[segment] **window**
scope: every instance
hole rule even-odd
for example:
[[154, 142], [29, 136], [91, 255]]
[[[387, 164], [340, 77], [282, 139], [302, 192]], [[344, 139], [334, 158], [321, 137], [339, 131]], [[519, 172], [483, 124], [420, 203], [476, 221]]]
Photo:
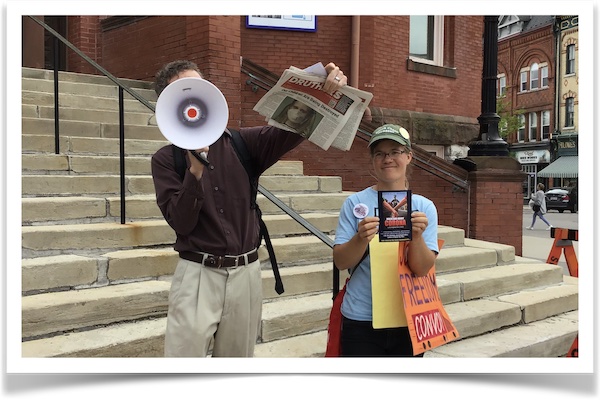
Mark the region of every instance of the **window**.
[[541, 87], [544, 88], [548, 87], [548, 66], [546, 65], [547, 66], [540, 67], [541, 83]]
[[444, 39], [443, 35], [444, 31], [444, 16], [426, 16], [412, 15], [410, 18], [410, 56], [421, 62], [437, 65], [443, 65], [443, 47]]
[[527, 80], [528, 82], [527, 75], [527, 71], [521, 71], [520, 78], [520, 91], [522, 92], [527, 90]]
[[520, 142], [524, 142], [525, 136], [525, 116], [521, 114], [521, 115], [518, 116], [519, 126], [518, 132], [518, 136], [517, 140]]
[[539, 78], [538, 71], [539, 73], [539, 68], [537, 63], [535, 63], [531, 66], [530, 73], [530, 88], [531, 90], [538, 89], [539, 85]]
[[570, 97], [566, 99], [565, 122], [565, 127], [574, 127], [574, 97]]
[[537, 114], [535, 113], [530, 113], [529, 116], [529, 141], [536, 141], [537, 139]]
[[498, 76], [498, 86], [499, 84], [497, 95], [498, 97], [502, 97], [506, 95], [506, 76], [503, 74]]
[[541, 139], [544, 140], [549, 140], [550, 138], [550, 111], [543, 111], [541, 115], [542, 117], [542, 135]]
[[574, 74], [575, 72], [575, 46], [576, 45], [572, 44], [567, 46], [567, 55], [566, 70], [566, 74]]

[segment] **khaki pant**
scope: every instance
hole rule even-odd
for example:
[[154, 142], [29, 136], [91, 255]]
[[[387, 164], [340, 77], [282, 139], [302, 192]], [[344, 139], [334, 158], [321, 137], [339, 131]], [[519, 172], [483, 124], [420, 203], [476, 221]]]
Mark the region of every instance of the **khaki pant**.
[[262, 305], [262, 285], [259, 259], [248, 265], [235, 268], [223, 269], [210, 268], [194, 262], [180, 259], [174, 274], [170, 291], [165, 340], [165, 357], [205, 357], [214, 338], [212, 357], [252, 357], [261, 319]]

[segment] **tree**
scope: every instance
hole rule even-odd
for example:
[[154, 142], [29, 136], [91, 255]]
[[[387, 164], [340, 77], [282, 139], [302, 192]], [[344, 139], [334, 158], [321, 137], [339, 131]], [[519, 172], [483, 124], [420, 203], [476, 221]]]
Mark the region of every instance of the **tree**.
[[510, 102], [506, 97], [506, 94], [497, 98], [496, 105], [496, 112], [501, 118], [498, 125], [499, 133], [502, 138], [506, 140], [510, 134], [516, 133], [522, 127], [518, 116], [524, 114], [525, 110], [523, 109], [518, 109], [511, 113], [512, 106]]

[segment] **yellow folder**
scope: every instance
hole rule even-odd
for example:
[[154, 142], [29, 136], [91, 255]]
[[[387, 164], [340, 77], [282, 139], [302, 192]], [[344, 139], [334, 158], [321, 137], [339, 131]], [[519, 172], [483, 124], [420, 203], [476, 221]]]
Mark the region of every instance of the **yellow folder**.
[[370, 241], [369, 248], [371, 270], [373, 327], [376, 329], [408, 326], [403, 304], [400, 281], [398, 275], [398, 258], [399, 246], [403, 245], [403, 242], [379, 242], [378, 234]]

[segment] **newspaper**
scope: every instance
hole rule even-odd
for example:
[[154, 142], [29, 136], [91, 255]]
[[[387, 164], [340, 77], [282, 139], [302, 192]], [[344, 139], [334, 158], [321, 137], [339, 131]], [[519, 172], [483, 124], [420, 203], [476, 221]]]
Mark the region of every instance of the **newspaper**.
[[320, 62], [304, 70], [292, 66], [284, 71], [279, 80], [255, 105], [254, 110], [266, 118], [267, 124], [297, 133], [327, 151], [331, 147], [346, 151], [350, 149], [363, 115], [373, 96], [372, 94], [346, 85], [340, 88], [331, 95], [321, 90], [327, 75], [325, 69]]

